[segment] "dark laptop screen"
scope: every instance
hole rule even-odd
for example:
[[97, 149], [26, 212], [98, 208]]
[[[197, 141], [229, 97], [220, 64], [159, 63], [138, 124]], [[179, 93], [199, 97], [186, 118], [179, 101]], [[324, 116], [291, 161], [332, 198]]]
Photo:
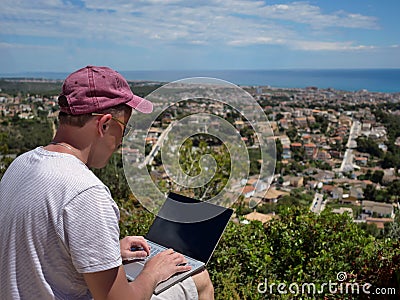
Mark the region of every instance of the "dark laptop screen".
[[[206, 263], [208, 262], [233, 212], [232, 209], [222, 207], [206, 202], [202, 202], [178, 194], [170, 193], [150, 228], [146, 238], [167, 248], [172, 248], [176, 251]], [[189, 222], [191, 216], [196, 220], [201, 220], [203, 221]]]

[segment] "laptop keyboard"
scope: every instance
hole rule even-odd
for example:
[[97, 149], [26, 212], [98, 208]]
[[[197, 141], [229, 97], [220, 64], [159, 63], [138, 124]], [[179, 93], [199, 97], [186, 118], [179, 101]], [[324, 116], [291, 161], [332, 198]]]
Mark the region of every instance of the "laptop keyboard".
[[[150, 251], [150, 255], [144, 259], [146, 261], [159, 253], [166, 250], [168, 249], [158, 245], [153, 243], [149, 241], [147, 241], [151, 248]], [[202, 265], [202, 263], [189, 257], [185, 256], [185, 257], [187, 260], [187, 264], [191, 266], [192, 268], [196, 268], [201, 265]]]

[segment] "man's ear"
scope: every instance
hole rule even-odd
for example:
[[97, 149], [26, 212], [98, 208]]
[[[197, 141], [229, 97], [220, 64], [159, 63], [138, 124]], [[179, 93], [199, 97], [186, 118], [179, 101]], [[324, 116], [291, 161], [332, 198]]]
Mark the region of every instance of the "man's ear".
[[105, 133], [108, 129], [109, 127], [109, 123], [112, 118], [112, 115], [110, 114], [106, 114], [102, 116], [97, 120], [97, 125], [98, 133], [99, 133], [101, 137], [103, 137]]

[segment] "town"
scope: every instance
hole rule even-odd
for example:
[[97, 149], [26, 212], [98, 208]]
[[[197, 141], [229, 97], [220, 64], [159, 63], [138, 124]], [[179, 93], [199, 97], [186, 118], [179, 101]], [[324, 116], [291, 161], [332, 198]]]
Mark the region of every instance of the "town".
[[[299, 88], [274, 88], [267, 86], [242, 86], [258, 103], [268, 119], [273, 141], [276, 146], [273, 174], [263, 179], [258, 170], [262, 163], [259, 152], [260, 145], [256, 133], [249, 122], [238, 112], [223, 103], [198, 100], [178, 103], [162, 113], [147, 132], [141, 136], [146, 142], [146, 157], [144, 162], [160, 189], [179, 189], [202, 198], [222, 190], [229, 174], [224, 168], [228, 168], [221, 158], [227, 150], [222, 143], [204, 135], [200, 135], [178, 154], [186, 158], [189, 153], [192, 160], [207, 153], [213, 155], [217, 162], [223, 164], [216, 172], [225, 174], [198, 192], [177, 186], [165, 171], [159, 150], [174, 121], [191, 114], [212, 113], [230, 122], [241, 135], [241, 139], [249, 151], [249, 176], [232, 184], [235, 191], [240, 194], [237, 212], [238, 220], [243, 223], [256, 220], [266, 223], [270, 220], [278, 217], [277, 208], [282, 203], [304, 206], [318, 215], [326, 208], [337, 214], [349, 214], [355, 222], [371, 226], [378, 232], [385, 229], [385, 224], [393, 223], [400, 210], [398, 195], [400, 191], [400, 157], [400, 123], [391, 124], [390, 121], [400, 117], [400, 93], [383, 93], [364, 90], [351, 92], [313, 87]], [[1, 123], [1, 133], [5, 134], [12, 123], [6, 120], [19, 119], [31, 120], [40, 117], [49, 119], [54, 131], [58, 110], [57, 95], [8, 94], [3, 91], [0, 95]], [[123, 149], [131, 162], [139, 162], [138, 151], [128, 142]], [[161, 84], [149, 82], [130, 82], [135, 91], [151, 86], [153, 90]], [[191, 160], [190, 167], [182, 167], [187, 174], [193, 176], [200, 171], [197, 163]], [[2, 165], [4, 157], [14, 158], [18, 152], [9, 147], [2, 154]], [[141, 134], [137, 129], [134, 138]]]

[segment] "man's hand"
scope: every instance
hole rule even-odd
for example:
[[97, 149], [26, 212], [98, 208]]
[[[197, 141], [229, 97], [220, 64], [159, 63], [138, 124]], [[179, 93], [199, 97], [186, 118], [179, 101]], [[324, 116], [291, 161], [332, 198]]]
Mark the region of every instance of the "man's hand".
[[[123, 260], [135, 258], [143, 258], [149, 255], [150, 253], [150, 248], [143, 236], [128, 236], [120, 240], [120, 244], [121, 256]], [[132, 247], [138, 249], [135, 251], [131, 251]]]
[[192, 266], [186, 265], [187, 261], [185, 257], [181, 254], [176, 252], [172, 249], [168, 249], [156, 255], [146, 262], [145, 266], [141, 273], [145, 274], [153, 278], [157, 284], [167, 279], [176, 273], [184, 272], [190, 270]]
[[[142, 271], [134, 281], [128, 283], [124, 269], [122, 265], [115, 268], [103, 271], [91, 273], [84, 273], [83, 276], [91, 292], [94, 299], [120, 300], [127, 299], [150, 299], [157, 284], [167, 279], [176, 273], [188, 271], [192, 268], [187, 265], [181, 265], [187, 262], [184, 256], [171, 249], [168, 249], [156, 255], [147, 261]], [[140, 236], [128, 236], [120, 241], [121, 251], [122, 258], [127, 258], [145, 256], [149, 255], [150, 249], [144, 238]], [[131, 251], [131, 247], [143, 248], [143, 250]]]

